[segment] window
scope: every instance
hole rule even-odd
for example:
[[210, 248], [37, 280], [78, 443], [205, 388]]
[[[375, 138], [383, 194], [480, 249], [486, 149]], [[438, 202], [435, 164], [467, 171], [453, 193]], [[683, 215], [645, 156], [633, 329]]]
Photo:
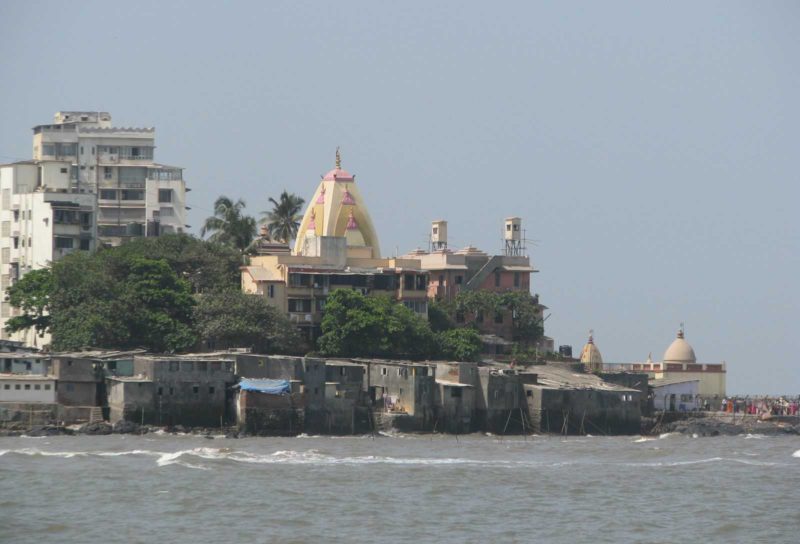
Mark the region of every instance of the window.
[[526, 396], [528, 397], [532, 397], [533, 395], [532, 396], [532, 392], [531, 390], [527, 390], [526, 392]]
[[387, 376], [387, 368], [383, 367], [381, 370], [381, 374], [385, 376], [386, 374]]
[[10, 388], [10, 384], [4, 384], [4, 388], [5, 390], [9, 390]]
[[72, 361], [70, 360], [67, 361], [67, 366], [72, 366]]
[[451, 390], [451, 397], [454, 398], [461, 398], [462, 396], [462, 389], [457, 387], [452, 387]]
[[461, 285], [463, 282], [463, 276], [459, 275], [458, 274], [455, 278], [455, 284], [457, 285]]
[[419, 290], [425, 290], [427, 286], [427, 277], [424, 275], [420, 275], [416, 277], [416, 289]]
[[112, 179], [113, 174], [113, 170], [112, 167], [110, 167], [106, 166], [105, 168], [104, 166], [104, 179], [108, 180]]
[[506, 227], [507, 231], [511, 231], [511, 224], [506, 224]]
[[521, 279], [520, 280], [521, 277], [519, 272], [514, 272], [514, 287], [520, 287]]
[[60, 168], [60, 173], [65, 174], [67, 174], [67, 169], [65, 166], [64, 168]]
[[288, 299], [288, 311], [298, 313], [311, 313], [311, 299]]
[[342, 376], [346, 376], [346, 369], [345, 367], [341, 367], [340, 370], [340, 375]]
[[49, 384], [45, 384], [44, 389], [49, 391], [50, 389], [51, 391], [51, 385]]
[[214, 386], [210, 386], [209, 385], [208, 390], [209, 395], [213, 395], [215, 392], [215, 388]]
[[41, 385], [39, 384], [35, 384], [34, 386], [34, 390], [41, 390]]
[[169, 364], [169, 370], [170, 372], [174, 372], [179, 370], [179, 362], [177, 361], [170, 361]]
[[89, 239], [81, 239], [80, 242], [80, 250], [87, 251], [91, 249], [90, 244], [91, 240]]
[[162, 396], [163, 394], [163, 387], [158, 387], [158, 391], [157, 392], [158, 396]]
[[501, 276], [500, 272], [495, 272], [494, 277], [495, 283], [494, 281], [495, 287], [499, 287], [501, 283]]
[[208, 363], [205, 361], [198, 361], [196, 364], [196, 368], [198, 372], [207, 372]]
[[29, 384], [25, 384], [24, 387], [25, 390], [29, 390], [31, 389], [31, 385]]
[[84, 153], [84, 146], [81, 145], [80, 148], [80, 154], [83, 155]]
[[158, 199], [159, 203], [168, 203], [172, 202], [172, 189], [159, 189], [158, 194]]
[[123, 189], [121, 192], [121, 200], [145, 200], [145, 193], [143, 190], [139, 190]]
[[72, 249], [74, 244], [74, 239], [69, 237], [55, 237], [55, 249]]
[[497, 324], [502, 324], [504, 320], [504, 317], [502, 312], [496, 312], [494, 318], [494, 322]]
[[273, 285], [268, 285], [267, 292], [268, 290], [268, 297], [270, 298], [274, 298], [275, 294], [275, 286]]
[[185, 372], [193, 372], [194, 370], [194, 363], [190, 361], [185, 361], [181, 363], [181, 370]]
[[407, 274], [405, 275], [404, 276], [404, 289], [409, 290], [413, 290], [415, 285], [414, 279], [414, 275], [412, 274]]
[[104, 189], [100, 189], [100, 199], [103, 200], [116, 200], [117, 198], [117, 190]]
[[19, 384], [15, 384], [15, 390], [19, 390], [21, 389], [21, 385]]
[[194, 385], [192, 388], [193, 393], [195, 394], [199, 394], [199, 387], [198, 385]]

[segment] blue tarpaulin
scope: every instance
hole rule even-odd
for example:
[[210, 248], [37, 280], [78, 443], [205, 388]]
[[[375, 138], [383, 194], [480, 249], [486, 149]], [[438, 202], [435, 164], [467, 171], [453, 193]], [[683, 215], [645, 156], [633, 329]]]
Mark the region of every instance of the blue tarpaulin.
[[241, 390], [262, 392], [266, 394], [277, 395], [289, 394], [291, 390], [290, 382], [287, 380], [265, 379], [242, 379], [238, 384]]

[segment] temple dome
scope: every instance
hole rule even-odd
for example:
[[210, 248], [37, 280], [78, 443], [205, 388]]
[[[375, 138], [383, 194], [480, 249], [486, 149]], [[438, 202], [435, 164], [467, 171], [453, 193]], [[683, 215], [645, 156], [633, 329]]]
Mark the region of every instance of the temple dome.
[[696, 355], [691, 345], [685, 340], [683, 331], [681, 330], [677, 333], [677, 337], [667, 349], [664, 354], [663, 359], [664, 363], [687, 363], [696, 364]]
[[603, 363], [600, 351], [594, 343], [592, 334], [590, 333], [587, 343], [582, 350], [580, 362], [588, 366], [593, 369], [601, 369]]
[[357, 248], [361, 255], [365, 255], [371, 258], [380, 258], [379, 241], [369, 214], [352, 175], [341, 167], [341, 158], [337, 148], [335, 168], [327, 173], [320, 182], [305, 211], [299, 227], [293, 254], [302, 255], [309, 251], [311, 241], [319, 237], [346, 237], [348, 248]]

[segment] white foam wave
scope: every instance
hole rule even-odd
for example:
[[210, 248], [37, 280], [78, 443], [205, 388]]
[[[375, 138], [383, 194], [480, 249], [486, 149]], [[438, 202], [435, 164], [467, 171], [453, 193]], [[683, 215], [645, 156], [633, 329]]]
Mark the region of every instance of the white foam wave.
[[664, 433], [660, 434], [658, 438], [661, 439], [665, 439], [669, 437], [675, 433], [671, 433], [667, 432], [669, 433]]
[[745, 439], [762, 439], [767, 438], [767, 436], [762, 434], [757, 434], [759, 433], [751, 434], [749, 433], [744, 436]]
[[658, 440], [655, 438], [642, 436], [642, 437], [639, 438], [635, 440], [633, 440], [633, 443], [640, 443]]
[[746, 459], [731, 458], [723, 457], [712, 457], [703, 459], [682, 461], [666, 462], [638, 463], [629, 463], [628, 466], [651, 467], [670, 467], [687, 466], [710, 463], [721, 462], [729, 462], [755, 466], [774, 466], [780, 463], [758, 461]]
[[796, 450], [792, 455], [793, 456], [791, 457], [800, 458], [800, 450]]

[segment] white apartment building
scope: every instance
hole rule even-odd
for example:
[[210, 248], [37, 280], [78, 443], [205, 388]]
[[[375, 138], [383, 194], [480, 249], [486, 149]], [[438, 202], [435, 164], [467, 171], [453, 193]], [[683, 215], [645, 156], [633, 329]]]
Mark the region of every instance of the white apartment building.
[[112, 128], [110, 114], [102, 112], [58, 112], [52, 125], [40, 125], [33, 128], [33, 159], [0, 166], [0, 340], [20, 341], [27, 345], [40, 347], [50, 343], [49, 337], [38, 337], [33, 330], [12, 335], [5, 331], [6, 321], [17, 313], [7, 301], [5, 291], [28, 271], [44, 267], [73, 251], [91, 251], [101, 244], [117, 245], [130, 238], [183, 232], [185, 228], [185, 200], [186, 190], [181, 168], [154, 163], [154, 128]]
[[5, 291], [28, 271], [44, 267], [72, 251], [94, 249], [96, 244], [96, 196], [90, 192], [76, 193], [70, 187], [70, 163], [66, 161], [24, 161], [0, 167], [0, 288], [4, 296], [0, 299], [0, 339], [21, 341], [28, 345], [40, 346], [49, 342], [49, 338], [37, 338], [33, 330], [12, 335], [5, 331], [6, 321], [17, 313], [6, 300]]
[[33, 160], [38, 161], [65, 161], [70, 163], [70, 186], [74, 192], [90, 192], [96, 194], [98, 207], [97, 232], [100, 244], [117, 245], [129, 238], [183, 232], [186, 227], [186, 188], [181, 168], [154, 162], [155, 129], [112, 127], [110, 113], [65, 111], [54, 114], [54, 124], [36, 126], [33, 130]]

